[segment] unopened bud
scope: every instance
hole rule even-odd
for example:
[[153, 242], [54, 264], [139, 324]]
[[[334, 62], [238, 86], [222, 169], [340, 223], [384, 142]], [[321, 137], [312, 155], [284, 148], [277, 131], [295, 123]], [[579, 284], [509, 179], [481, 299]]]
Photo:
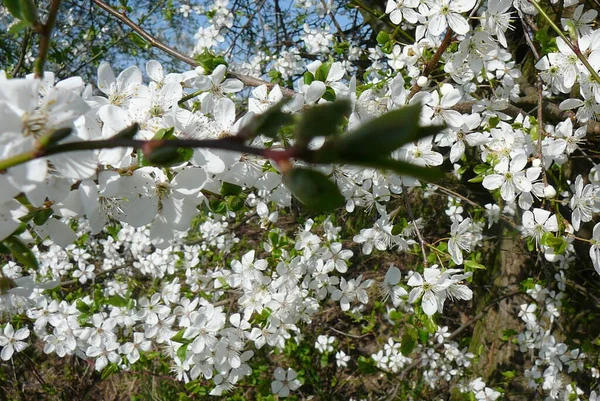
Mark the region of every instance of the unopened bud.
[[543, 193], [545, 198], [551, 199], [555, 197], [557, 193], [555, 189], [552, 185], [549, 185], [545, 187]]
[[419, 76], [416, 82], [419, 87], [424, 88], [428, 86], [429, 84], [429, 80], [427, 77], [423, 76]]

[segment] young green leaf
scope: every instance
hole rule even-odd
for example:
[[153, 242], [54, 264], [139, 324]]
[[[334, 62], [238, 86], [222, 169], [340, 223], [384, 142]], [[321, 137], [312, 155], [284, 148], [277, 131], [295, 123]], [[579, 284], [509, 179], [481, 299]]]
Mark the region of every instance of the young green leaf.
[[7, 238], [3, 241], [4, 245], [9, 248], [12, 255], [19, 263], [30, 269], [37, 270], [39, 266], [37, 259], [34, 254], [31, 250], [26, 244], [22, 242], [20, 238], [14, 235]]
[[345, 199], [336, 184], [331, 181], [327, 176], [317, 171], [304, 168], [295, 168], [284, 174], [283, 181], [285, 185], [289, 188], [293, 196], [310, 209], [317, 211], [332, 211], [339, 207], [343, 204]]
[[374, 155], [381, 156], [388, 155], [395, 150], [408, 143], [439, 132], [442, 127], [419, 127], [420, 105], [412, 105], [398, 110], [394, 110], [364, 124], [354, 131], [339, 137], [333, 144], [333, 149], [335, 153], [351, 160], [369, 160]]
[[338, 134], [338, 128], [349, 115], [351, 111], [350, 101], [344, 100], [331, 103], [327, 103], [311, 107], [304, 112], [300, 121], [297, 126], [296, 134], [299, 139], [305, 140], [320, 136], [328, 136]]

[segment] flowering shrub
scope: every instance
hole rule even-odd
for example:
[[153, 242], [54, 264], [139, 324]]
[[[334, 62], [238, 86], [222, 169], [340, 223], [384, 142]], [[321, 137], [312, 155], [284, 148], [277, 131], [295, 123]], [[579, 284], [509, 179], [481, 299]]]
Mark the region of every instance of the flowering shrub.
[[[38, 8], [34, 1], [5, 1], [0, 13], [11, 21], [11, 33], [39, 37], [31, 73], [23, 77], [7, 64], [0, 74], [0, 253], [0, 372], [8, 398], [23, 380], [35, 380], [37, 387], [19, 397], [52, 392], [68, 393], [45, 382], [43, 369], [62, 366], [71, 357], [71, 375], [83, 374], [92, 385], [118, 377], [160, 377], [163, 397], [195, 400], [208, 394], [236, 399], [310, 398], [329, 399], [505, 399], [590, 400], [597, 399], [600, 250], [600, 177], [593, 143], [600, 129], [600, 36], [593, 23], [598, 11], [576, 1], [388, 0], [385, 5], [369, 2], [298, 1], [291, 43], [279, 43], [250, 61], [241, 61], [234, 53], [236, 37], [230, 37], [242, 20], [250, 31], [256, 12], [244, 14], [225, 0], [202, 6], [176, 1], [182, 18], [204, 15], [189, 56], [161, 42], [129, 17], [135, 10], [125, 2], [119, 8], [100, 0], [91, 3], [135, 33], [140, 46], [153, 46], [188, 65], [184, 71], [169, 73], [157, 59], [115, 72], [108, 62], [100, 62], [93, 80], [52, 72], [51, 32], [64, 7], [54, 0]], [[364, 28], [373, 34], [373, 44], [362, 49], [357, 34]], [[344, 31], [354, 17], [362, 26]]]

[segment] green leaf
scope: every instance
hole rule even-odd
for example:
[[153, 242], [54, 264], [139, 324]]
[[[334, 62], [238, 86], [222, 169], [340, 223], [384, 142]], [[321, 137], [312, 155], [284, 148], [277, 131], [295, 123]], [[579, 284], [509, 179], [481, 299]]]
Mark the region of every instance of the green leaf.
[[373, 360], [372, 359], [368, 359], [363, 356], [359, 356], [358, 361], [357, 359], [358, 368], [359, 372], [363, 374], [371, 374], [377, 372], [378, 370]]
[[327, 62], [322, 64], [321, 65], [315, 72], [315, 79], [319, 81], [325, 82], [332, 64], [331, 62]]
[[331, 150], [334, 155], [349, 161], [371, 161], [375, 158], [385, 157], [397, 149], [406, 144], [437, 133], [443, 128], [438, 126], [419, 127], [419, 120], [421, 109], [421, 105], [413, 105], [398, 110], [394, 110], [368, 122], [352, 132], [337, 138], [328, 145], [326, 150]]
[[149, 43], [143, 38], [138, 34], [134, 32], [131, 32], [129, 36], [133, 43], [137, 46], [142, 49], [147, 50], [152, 47], [150, 43]]
[[169, 127], [171, 128], [164, 128], [157, 130], [155, 134], [152, 139], [154, 140], [171, 139], [174, 137], [174, 127]]
[[23, 19], [21, 13], [22, 1], [20, 0], [3, 0], [3, 3], [10, 13], [14, 17], [20, 20]]
[[16, 23], [11, 25], [8, 31], [9, 34], [16, 35], [23, 31], [25, 29], [31, 25], [27, 22], [21, 20]]
[[185, 361], [188, 347], [189, 344], [184, 344], [178, 348], [176, 354], [178, 358], [182, 361]]
[[324, 94], [321, 97], [329, 102], [335, 102], [337, 98], [337, 96], [334, 89], [332, 87], [328, 86], [326, 86], [326, 90]]
[[20, 238], [14, 235], [7, 238], [3, 241], [4, 245], [9, 248], [11, 254], [19, 263], [23, 265], [29, 269], [37, 270], [39, 266], [37, 259], [31, 250], [26, 244], [22, 242]]
[[242, 130], [246, 130], [251, 133], [252, 138], [257, 135], [264, 135], [271, 138], [276, 138], [281, 128], [286, 125], [291, 125], [294, 121], [294, 117], [289, 113], [282, 111], [282, 108], [289, 102], [290, 98], [284, 98], [261, 114], [255, 116], [249, 124]]
[[47, 209], [43, 209], [37, 212], [33, 218], [34, 223], [39, 226], [45, 224], [49, 218], [53, 215], [53, 210], [49, 208]]
[[184, 338], [183, 336], [186, 330], [185, 328], [177, 332], [171, 339], [171, 341], [177, 342], [180, 343], [189, 343], [189, 340]]
[[119, 372], [119, 368], [117, 364], [113, 363], [111, 363], [103, 369], [101, 374], [101, 378], [102, 380], [106, 379], [112, 375]]
[[297, 198], [300, 202], [310, 209], [317, 211], [332, 211], [339, 207], [344, 203], [345, 199], [336, 184], [331, 181], [327, 176], [317, 171], [304, 168], [294, 168], [283, 175], [283, 182], [290, 190], [293, 196]]
[[112, 296], [111, 296], [107, 299], [107, 303], [113, 306], [122, 308], [127, 307], [128, 303], [127, 299], [122, 297], [118, 295], [114, 295]]
[[242, 187], [234, 184], [229, 183], [224, 181], [222, 184], [220, 191], [221, 195], [226, 196], [227, 196], [231, 195], [236, 196], [240, 194], [242, 190]]
[[472, 270], [485, 270], [486, 268], [485, 266], [472, 260], [465, 260], [464, 262], [464, 266], [471, 269]]
[[79, 299], [77, 300], [76, 301], [76, 309], [81, 312], [84, 313], [90, 313], [91, 309], [91, 307], [86, 303]]
[[306, 72], [303, 76], [303, 80], [304, 84], [309, 85], [310, 85], [315, 79], [314, 75], [310, 72]]
[[391, 54], [393, 51], [394, 46], [394, 42], [390, 41], [387, 41], [381, 48], [382, 52], [386, 54]]
[[36, 24], [38, 21], [38, 13], [37, 6], [34, 0], [21, 0], [20, 3], [21, 3], [20, 7], [21, 19], [27, 23], [32, 24]]
[[413, 330], [407, 330], [402, 337], [401, 342], [400, 350], [402, 354], [402, 355], [407, 356], [414, 350], [417, 344], [417, 337]]
[[351, 111], [351, 105], [349, 101], [344, 100], [331, 103], [327, 103], [311, 107], [302, 113], [302, 117], [297, 126], [296, 131], [296, 136], [301, 139], [306, 141], [309, 139], [320, 136], [328, 136], [338, 134], [338, 128], [344, 121]]
[[226, 66], [228, 65], [224, 58], [221, 56], [219, 56], [209, 50], [205, 50], [204, 52], [200, 54], [195, 57], [196, 61], [204, 68], [206, 74], [211, 74], [217, 66], [222, 64]]

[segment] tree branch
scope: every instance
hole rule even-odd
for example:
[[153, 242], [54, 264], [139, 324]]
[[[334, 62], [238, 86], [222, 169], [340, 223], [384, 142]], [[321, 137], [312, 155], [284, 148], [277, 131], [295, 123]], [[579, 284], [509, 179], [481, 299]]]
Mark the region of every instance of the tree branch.
[[[168, 46], [146, 31], [132, 20], [124, 13], [119, 12], [108, 4], [101, 0], [92, 0], [94, 4], [122, 22], [143, 38], [152, 46], [189, 65], [196, 68], [199, 65], [194, 58], [180, 52], [172, 47]], [[238, 79], [248, 86], [255, 87], [265, 85], [271, 90], [275, 85], [267, 81], [247, 75], [229, 71], [229, 75]], [[287, 96], [292, 96], [297, 93], [289, 88], [281, 87], [282, 93]]]
[[32, 27], [40, 36], [40, 45], [37, 59], [35, 60], [34, 69], [35, 77], [40, 78], [44, 76], [44, 66], [49, 50], [51, 41], [52, 31], [56, 21], [61, 0], [53, 0], [50, 6], [48, 17], [45, 24], [41, 24], [38, 22]]

